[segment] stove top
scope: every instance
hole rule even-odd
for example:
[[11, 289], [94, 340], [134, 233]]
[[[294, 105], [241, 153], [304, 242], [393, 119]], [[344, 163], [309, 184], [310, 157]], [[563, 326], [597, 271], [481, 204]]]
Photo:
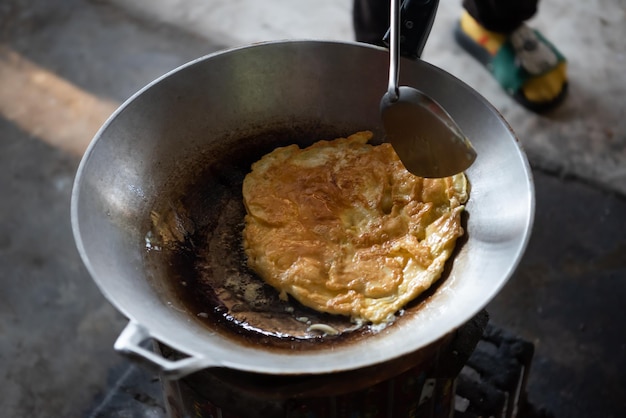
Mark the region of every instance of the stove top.
[[[526, 396], [526, 387], [534, 352], [533, 344], [492, 325], [485, 323], [477, 343], [472, 335], [478, 328], [459, 334], [457, 343], [451, 353], [450, 368], [461, 368], [455, 381], [454, 418], [477, 418], [483, 416], [510, 418], [551, 418], [552, 414], [544, 409], [537, 408], [530, 403]], [[158, 375], [134, 364], [127, 363], [111, 373], [116, 379], [100, 402], [86, 415], [90, 418], [121, 417], [144, 418], [168, 418], [168, 405], [164, 398], [164, 390]], [[467, 358], [463, 352], [464, 347], [475, 346]]]

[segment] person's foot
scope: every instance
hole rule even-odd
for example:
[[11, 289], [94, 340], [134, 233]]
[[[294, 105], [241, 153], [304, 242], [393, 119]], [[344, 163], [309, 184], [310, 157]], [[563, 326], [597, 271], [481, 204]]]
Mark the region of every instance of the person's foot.
[[465, 11], [461, 17], [456, 32], [456, 38], [460, 45], [473, 56], [487, 66], [505, 90], [524, 106], [534, 111], [545, 111], [553, 108], [561, 102], [565, 95], [567, 88], [567, 62], [555, 47], [546, 40], [537, 32], [524, 25], [510, 34], [503, 34], [489, 31], [484, 28]]

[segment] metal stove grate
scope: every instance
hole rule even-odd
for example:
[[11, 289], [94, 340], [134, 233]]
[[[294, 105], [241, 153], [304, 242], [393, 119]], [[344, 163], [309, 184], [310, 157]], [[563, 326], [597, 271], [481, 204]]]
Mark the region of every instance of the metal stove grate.
[[[526, 394], [526, 386], [534, 352], [534, 345], [502, 329], [486, 323], [473, 326], [473, 332], [483, 331], [477, 344], [472, 335], [472, 329], [459, 336], [460, 341], [456, 344], [449, 362], [451, 372], [457, 374], [453, 418], [476, 418], [483, 417], [506, 418], [553, 418], [552, 414], [544, 409], [537, 408], [528, 401]], [[166, 403], [163, 397], [163, 391], [158, 376], [132, 364], [126, 364], [123, 369], [111, 371], [117, 377], [105, 395], [87, 415], [91, 418], [119, 417], [140, 418], [167, 418]], [[471, 355], [462, 352], [469, 347], [474, 347]]]

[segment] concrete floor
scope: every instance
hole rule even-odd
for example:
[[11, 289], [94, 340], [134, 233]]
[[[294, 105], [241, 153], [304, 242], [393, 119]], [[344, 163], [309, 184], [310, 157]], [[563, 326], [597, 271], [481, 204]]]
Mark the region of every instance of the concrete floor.
[[[223, 48], [261, 40], [300, 37], [351, 40], [350, 0], [275, 0], [259, 10], [258, 1], [138, 0], [121, 8], [122, 0], [4, 0], [0, 5], [0, 196], [0, 405], [1, 416], [12, 417], [61, 417], [94, 416], [94, 408], [129, 364], [114, 353], [111, 346], [126, 321], [103, 299], [83, 267], [74, 246], [69, 219], [69, 198], [74, 174], [82, 152], [95, 132], [117, 105], [149, 81], [189, 60]], [[537, 190], [537, 219], [529, 248], [515, 276], [489, 307], [492, 321], [534, 342], [537, 348], [529, 389], [531, 400], [563, 417], [620, 417], [626, 409], [626, 335], [620, 322], [626, 290], [626, 199], [626, 125], [625, 76], [622, 69], [625, 58], [626, 6], [622, 0], [594, 0], [574, 5], [566, 0], [547, 0], [534, 22], [558, 44], [570, 61], [571, 93], [563, 107], [541, 118], [523, 110], [501, 92], [486, 72], [452, 43], [450, 29], [459, 10], [456, 2], [443, 2], [423, 58], [447, 70], [476, 88], [502, 112], [519, 136], [535, 170]]]

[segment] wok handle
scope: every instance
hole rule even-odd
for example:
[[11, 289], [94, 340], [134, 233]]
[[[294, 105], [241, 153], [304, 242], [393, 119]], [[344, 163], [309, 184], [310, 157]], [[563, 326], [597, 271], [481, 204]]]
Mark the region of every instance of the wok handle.
[[[414, 59], [420, 58], [431, 30], [435, 17], [439, 2], [439, 0], [403, 0], [400, 9], [400, 33], [399, 39], [400, 55], [407, 58]], [[388, 47], [390, 43], [390, 31], [387, 32], [382, 40]]]
[[195, 372], [213, 365], [204, 358], [191, 356], [176, 360], [170, 360], [151, 350], [142, 346], [142, 343], [153, 338], [147, 329], [134, 321], [130, 321], [117, 339], [114, 345], [114, 349], [118, 352], [143, 365], [153, 370], [160, 372], [162, 376], [168, 379], [178, 379]]

